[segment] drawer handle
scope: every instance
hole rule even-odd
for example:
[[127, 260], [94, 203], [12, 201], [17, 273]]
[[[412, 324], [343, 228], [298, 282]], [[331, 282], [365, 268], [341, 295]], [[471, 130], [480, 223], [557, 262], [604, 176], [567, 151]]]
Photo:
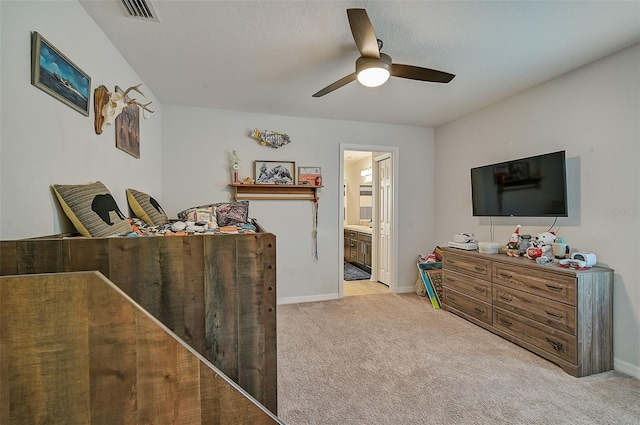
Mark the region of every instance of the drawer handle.
[[486, 269], [482, 267], [479, 267], [475, 266], [474, 269], [479, 272], [484, 272]]
[[449, 277], [447, 277], [447, 281], [450, 282], [455, 282], [456, 280], [456, 279]]
[[500, 294], [499, 297], [501, 299], [507, 302], [509, 302], [513, 301], [513, 298], [511, 297]]
[[546, 311], [545, 309], [545, 313], [548, 315], [558, 319], [562, 319], [563, 317], [563, 315], [561, 314], [556, 314], [552, 312]]
[[563, 347], [563, 344], [559, 342], [557, 342], [545, 337], [545, 340], [551, 344], [554, 350], [559, 351], [561, 351]]
[[485, 310], [475, 307], [474, 310], [476, 313], [480, 314], [484, 314], [485, 312]]
[[456, 300], [456, 298], [450, 295], [447, 295], [447, 299], [454, 301]]
[[475, 286], [474, 288], [476, 292], [481, 293], [485, 293], [485, 289], [484, 288]]
[[513, 323], [501, 317], [499, 320], [504, 324], [508, 326], [512, 326], [513, 324]]
[[556, 286], [554, 286], [549, 284], [545, 284], [548, 289], [559, 292], [563, 290], [564, 288]]
[[504, 278], [505, 279], [510, 279], [514, 276], [509, 274], [504, 273], [500, 273], [500, 277]]

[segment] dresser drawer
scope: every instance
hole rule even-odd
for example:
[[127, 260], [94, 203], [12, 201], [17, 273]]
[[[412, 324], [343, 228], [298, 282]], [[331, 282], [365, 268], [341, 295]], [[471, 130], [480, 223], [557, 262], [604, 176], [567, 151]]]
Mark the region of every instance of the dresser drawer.
[[453, 254], [447, 252], [444, 256], [443, 261], [443, 265], [445, 269], [454, 271], [465, 274], [471, 275], [475, 277], [489, 281], [491, 280], [491, 261], [481, 258], [475, 258], [462, 255]]
[[493, 312], [494, 318], [493, 323], [494, 327], [503, 331], [524, 342], [526, 342], [557, 357], [572, 363], [576, 363], [576, 338], [572, 336], [539, 323], [527, 319], [496, 307]]
[[446, 287], [443, 287], [443, 302], [445, 306], [466, 314], [490, 325], [491, 325], [491, 305], [477, 300], [458, 292], [452, 290]]
[[458, 292], [460, 292], [488, 303], [492, 303], [491, 283], [487, 281], [455, 272], [447, 270], [444, 272], [443, 285]]
[[496, 284], [493, 289], [493, 305], [536, 321], [575, 336], [576, 324], [576, 319], [575, 308], [569, 305], [554, 301], [507, 287]]
[[524, 268], [496, 262], [493, 266], [493, 282], [498, 284], [525, 292], [565, 303], [571, 305], [575, 305], [575, 278], [570, 276], [566, 276], [534, 269]]

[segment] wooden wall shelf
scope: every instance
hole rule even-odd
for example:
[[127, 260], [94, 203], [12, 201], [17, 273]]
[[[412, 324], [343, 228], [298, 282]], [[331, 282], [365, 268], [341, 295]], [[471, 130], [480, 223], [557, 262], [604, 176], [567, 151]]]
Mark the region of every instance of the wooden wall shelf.
[[307, 185], [267, 184], [246, 184], [234, 183], [229, 185], [233, 191], [234, 200], [303, 200], [318, 201], [317, 190], [323, 186]]

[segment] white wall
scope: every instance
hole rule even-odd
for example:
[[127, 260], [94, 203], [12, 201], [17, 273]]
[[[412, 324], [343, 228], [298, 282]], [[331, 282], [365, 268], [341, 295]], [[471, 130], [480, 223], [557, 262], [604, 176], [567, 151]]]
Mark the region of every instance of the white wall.
[[[640, 45], [636, 45], [461, 119], [436, 129], [436, 161], [437, 179], [435, 219], [437, 223], [436, 240], [444, 245], [454, 233], [467, 230], [475, 233], [479, 240], [491, 240], [491, 227], [488, 218], [472, 218], [469, 169], [476, 166], [566, 149], [568, 171], [569, 217], [558, 219], [558, 234], [565, 237], [573, 248], [597, 254], [599, 264], [615, 269], [614, 296], [614, 346], [615, 368], [640, 377], [640, 232], [640, 63]], [[552, 226], [553, 219], [513, 218], [493, 218], [495, 241], [505, 243], [517, 224], [524, 225], [520, 233], [536, 234]]]
[[160, 197], [162, 192], [161, 159], [161, 108], [148, 87], [142, 87], [143, 91], [153, 102], [154, 115], [148, 120], [140, 119], [141, 158], [137, 159], [115, 147], [115, 133], [113, 127], [107, 129], [99, 136], [95, 134], [93, 124], [93, 94], [91, 98], [90, 118], [84, 116], [30, 84], [31, 61], [30, 32], [37, 31], [91, 77], [91, 91], [103, 84], [113, 91], [115, 85], [125, 88], [142, 81], [84, 10], [76, 1], [0, 1], [1, 37], [1, 80], [2, 94], [0, 102], [0, 238], [4, 240], [46, 235], [74, 230], [64, 215], [50, 189], [51, 184], [81, 184], [100, 180], [110, 189], [120, 208], [125, 214], [128, 208], [124, 190], [128, 187], [138, 188]]
[[[241, 160], [240, 178], [253, 175], [253, 160], [282, 160], [295, 161], [297, 165], [321, 167], [324, 187], [319, 191], [318, 263], [312, 258], [312, 203], [308, 201], [250, 201], [250, 216], [257, 218], [263, 226], [277, 236], [277, 262], [278, 298], [280, 302], [304, 301], [337, 298], [342, 263], [339, 204], [343, 182], [338, 180], [341, 161], [339, 144], [398, 147], [400, 160], [399, 183], [400, 216], [399, 221], [399, 291], [412, 291], [417, 274], [415, 264], [417, 254], [423, 252], [433, 239], [431, 218], [433, 207], [434, 140], [433, 130], [424, 128], [280, 116], [168, 105], [163, 105], [163, 198], [159, 200], [169, 215], [191, 206], [227, 200], [232, 196], [227, 186], [230, 180], [228, 155], [235, 149]], [[293, 143], [277, 149], [262, 146], [248, 135], [254, 127], [287, 133]]]

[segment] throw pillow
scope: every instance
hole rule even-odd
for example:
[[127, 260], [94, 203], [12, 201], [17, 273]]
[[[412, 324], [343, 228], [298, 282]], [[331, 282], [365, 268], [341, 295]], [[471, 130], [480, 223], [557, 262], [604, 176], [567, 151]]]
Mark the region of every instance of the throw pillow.
[[239, 201], [223, 202], [195, 207], [190, 208], [180, 212], [177, 215], [179, 220], [184, 221], [194, 221], [187, 218], [188, 214], [197, 209], [209, 209], [215, 213], [216, 220], [217, 222], [215, 227], [220, 227], [237, 226], [247, 223], [248, 217], [249, 201], [245, 200]]
[[147, 194], [133, 189], [126, 189], [127, 200], [131, 209], [135, 215], [146, 223], [152, 226], [159, 226], [170, 223], [166, 214], [158, 202], [154, 198]]
[[200, 224], [203, 223], [207, 223], [207, 229], [213, 229], [218, 227], [217, 219], [216, 214], [216, 207], [211, 205], [210, 206], [198, 207], [191, 208], [180, 213], [178, 215], [181, 220], [187, 222], [192, 222]]
[[234, 226], [238, 226], [246, 223], [248, 219], [248, 213], [249, 201], [245, 200], [236, 202], [220, 203], [216, 204], [216, 213], [218, 225], [221, 227]]
[[113, 197], [103, 183], [99, 182], [83, 185], [53, 185], [53, 189], [65, 213], [72, 222], [80, 234], [86, 237], [104, 237], [120, 235], [132, 232], [132, 228], [129, 222], [119, 209]]

